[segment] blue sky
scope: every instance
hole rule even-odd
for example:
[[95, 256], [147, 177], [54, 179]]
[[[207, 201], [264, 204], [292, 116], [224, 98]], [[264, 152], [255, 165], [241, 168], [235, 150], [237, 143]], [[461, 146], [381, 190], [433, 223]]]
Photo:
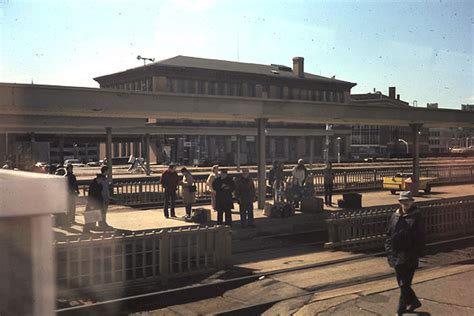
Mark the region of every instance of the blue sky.
[[426, 106], [426, 102], [438, 102], [441, 107], [459, 109], [461, 103], [474, 103], [474, 1], [337, 1], [217, 0], [131, 1], [127, 0], [35, 1], [0, 0], [0, 82], [12, 82], [97, 87], [94, 77], [138, 66], [143, 62], [136, 60], [137, 55], [162, 59], [182, 55], [267, 64], [274, 63], [291, 65], [293, 56], [304, 56], [306, 71], [358, 83], [352, 93], [366, 93], [376, 89], [388, 95], [388, 86], [395, 86], [402, 99], [411, 103], [416, 99], [419, 106]]

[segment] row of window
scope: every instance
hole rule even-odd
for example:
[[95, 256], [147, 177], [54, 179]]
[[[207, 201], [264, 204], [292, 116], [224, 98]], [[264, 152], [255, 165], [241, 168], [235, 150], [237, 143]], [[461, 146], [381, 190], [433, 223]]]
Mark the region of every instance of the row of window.
[[[233, 83], [217, 81], [192, 80], [167, 78], [165, 91], [173, 93], [183, 93], [209, 95], [236, 96], [272, 98], [329, 102], [344, 103], [344, 92], [340, 91], [311, 89], [287, 88], [283, 86], [269, 85], [261, 85], [258, 88], [256, 83]], [[153, 91], [153, 82], [150, 78], [129, 82], [102, 86], [105, 88], [134, 91]]]
[[352, 126], [351, 145], [378, 145], [380, 142], [379, 126], [363, 125], [358, 125], [356, 126]]
[[110, 85], [104, 85], [103, 88], [117, 89], [121, 90], [138, 91], [153, 91], [152, 79], [150, 78], [146, 78], [146, 79], [131, 81], [133, 82], [122, 83]]
[[[217, 81], [192, 80], [167, 78], [166, 85], [166, 92], [215, 95], [235, 96], [260, 97], [260, 92], [257, 87], [257, 83], [232, 83]], [[265, 85], [261, 85], [261, 97], [275, 98], [280, 99], [286, 98], [291, 99], [316, 101], [335, 102], [344, 103], [344, 93], [341, 91], [334, 91], [318, 90], [294, 88], [288, 88], [288, 92], [285, 97], [285, 86]]]

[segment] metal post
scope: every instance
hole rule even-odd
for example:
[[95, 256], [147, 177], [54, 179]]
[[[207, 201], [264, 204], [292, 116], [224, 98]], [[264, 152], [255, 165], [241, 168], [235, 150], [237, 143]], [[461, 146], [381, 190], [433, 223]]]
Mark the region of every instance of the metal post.
[[341, 137], [337, 137], [337, 160], [339, 164], [341, 159], [340, 148]]
[[258, 208], [263, 209], [265, 205], [266, 193], [266, 168], [265, 145], [265, 128], [267, 119], [260, 118], [256, 119], [257, 125], [257, 137], [258, 143], [257, 141], [258, 146], [257, 150], [258, 166]]
[[241, 160], [240, 156], [241, 148], [240, 149], [241, 143], [240, 145], [241, 139], [240, 135], [237, 135], [236, 138], [236, 157], [237, 171], [241, 172], [240, 171], [240, 160]]
[[333, 127], [329, 124], [326, 124], [326, 131], [325, 142], [324, 151], [325, 149], [324, 155], [325, 153], [324, 159], [326, 164], [330, 163], [329, 162], [329, 147], [330, 141], [329, 136], [329, 132], [332, 128]]
[[412, 128], [413, 144], [413, 164], [412, 171], [413, 175], [412, 179], [413, 183], [413, 188], [412, 190], [414, 195], [418, 195], [419, 179], [420, 175], [419, 156], [419, 140], [420, 132], [422, 124], [417, 123], [419, 124], [410, 124], [411, 130]]
[[106, 155], [108, 171], [108, 181], [111, 182], [112, 182], [112, 128], [110, 127], [106, 127]]
[[310, 142], [310, 169], [314, 168], [313, 167], [314, 155], [314, 137], [311, 137]]

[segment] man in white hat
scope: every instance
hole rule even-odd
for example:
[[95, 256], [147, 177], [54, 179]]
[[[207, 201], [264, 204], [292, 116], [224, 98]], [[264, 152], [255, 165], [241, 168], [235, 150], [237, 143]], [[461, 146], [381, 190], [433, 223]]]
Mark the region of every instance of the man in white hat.
[[385, 244], [389, 265], [395, 269], [397, 282], [400, 289], [400, 297], [396, 316], [404, 313], [411, 312], [422, 305], [411, 287], [413, 277], [416, 269], [418, 268], [419, 258], [422, 254], [424, 246], [424, 225], [421, 213], [416, 206], [411, 191], [400, 192], [399, 200], [400, 208], [392, 214], [388, 224], [387, 237]]

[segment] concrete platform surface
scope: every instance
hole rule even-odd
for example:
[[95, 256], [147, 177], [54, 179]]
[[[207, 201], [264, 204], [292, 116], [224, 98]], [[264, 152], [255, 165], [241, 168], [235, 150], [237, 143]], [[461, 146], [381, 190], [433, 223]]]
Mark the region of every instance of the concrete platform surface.
[[[277, 280], [272, 276], [226, 292], [220, 297], [148, 311], [133, 314], [138, 316], [179, 315], [200, 315], [213, 314], [256, 304], [281, 300], [263, 313], [263, 315], [296, 315], [300, 316], [317, 315], [395, 315], [396, 308], [399, 296], [399, 291], [394, 277], [326, 290], [322, 288], [314, 292], [307, 288], [302, 288], [295, 284]], [[439, 268], [416, 271], [413, 288], [424, 305], [411, 315], [474, 315], [474, 303], [472, 299], [474, 292], [474, 264], [457, 265], [453, 264]], [[319, 277], [307, 275], [307, 279], [312, 278], [316, 283]]]
[[[197, 225], [196, 223], [188, 222], [171, 218], [167, 219], [164, 217], [162, 208], [155, 208], [144, 210], [125, 206], [111, 205], [107, 217], [108, 224], [116, 229], [131, 231], [147, 230], [178, 227], [184, 227]], [[433, 192], [416, 197], [416, 201], [424, 201], [470, 195], [474, 195], [474, 184], [466, 184], [464, 185], [458, 185], [434, 187]], [[361, 192], [363, 207], [389, 205], [397, 203], [398, 195], [393, 195], [386, 191], [373, 191], [369, 192]], [[261, 210], [257, 210], [257, 205], [255, 202], [254, 206], [255, 210], [254, 215], [256, 219], [256, 225], [259, 230], [280, 224], [280, 228], [284, 229], [284, 223], [290, 221], [300, 221], [304, 222], [306, 217], [299, 219], [295, 217], [288, 219], [281, 219], [269, 218], [263, 215]], [[57, 237], [81, 235], [84, 218], [83, 213], [86, 206], [78, 204], [76, 214], [76, 224], [67, 229], [55, 228], [55, 232]], [[238, 207], [236, 202], [232, 217], [235, 229], [240, 230]], [[177, 216], [184, 216], [185, 212], [184, 207], [177, 207], [176, 212]], [[217, 213], [212, 211], [210, 225], [215, 225], [217, 218]], [[334, 205], [331, 207], [325, 207], [328, 211], [341, 210]], [[337, 194], [333, 196], [333, 202], [342, 197], [341, 195]], [[200, 206], [195, 206], [211, 209], [211, 205], [204, 205]], [[252, 229], [246, 229], [245, 234], [252, 234]], [[297, 216], [306, 216], [307, 214], [297, 213]], [[271, 230], [263, 233], [268, 234], [272, 233]]]

